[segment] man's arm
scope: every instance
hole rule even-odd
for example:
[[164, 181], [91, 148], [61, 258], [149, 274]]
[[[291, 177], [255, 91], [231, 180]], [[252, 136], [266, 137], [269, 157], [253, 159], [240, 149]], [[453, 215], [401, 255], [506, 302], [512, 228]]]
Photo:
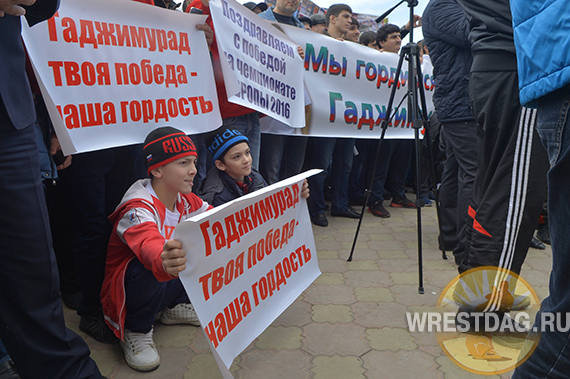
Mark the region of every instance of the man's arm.
[[453, 45], [466, 49], [471, 49], [471, 44], [468, 39], [469, 33], [469, 23], [462, 8], [454, 1], [440, 1], [437, 6], [432, 8], [429, 17], [429, 24], [431, 34], [438, 39]]
[[0, 0], [0, 17], [2, 17], [6, 14], [14, 16], [21, 16], [26, 14], [26, 9], [22, 6], [30, 6], [34, 4], [35, 0]]
[[21, 3], [27, 2], [31, 1], [33, 5], [24, 7], [26, 11], [26, 18], [30, 27], [38, 23], [46, 20], [50, 18], [54, 15], [57, 10], [59, 6], [59, 0], [15, 0]]
[[164, 251], [166, 240], [161, 234], [156, 223], [154, 213], [149, 209], [147, 205], [141, 203], [141, 205], [130, 209], [124, 214], [115, 226], [115, 231], [119, 237], [129, 248], [144, 266], [148, 270], [152, 271], [157, 280], [162, 281], [167, 281], [173, 278], [166, 270], [161, 256]]
[[[409, 33], [411, 29], [410, 25], [410, 21], [409, 21], [401, 28], [400, 32], [400, 36], [403, 40]], [[421, 25], [421, 21], [422, 17], [418, 15], [414, 15], [413, 18], [413, 26], [414, 28], [422, 26]]]

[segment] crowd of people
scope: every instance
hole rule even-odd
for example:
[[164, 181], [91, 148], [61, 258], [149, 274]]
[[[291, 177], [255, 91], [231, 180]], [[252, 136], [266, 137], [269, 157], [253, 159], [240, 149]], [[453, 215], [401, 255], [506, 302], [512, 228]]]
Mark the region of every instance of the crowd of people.
[[[213, 132], [188, 136], [173, 127], [161, 126], [152, 131], [142, 145], [119, 147], [62, 157], [38, 88], [28, 66], [20, 34], [20, 16], [24, 14], [30, 25], [49, 19], [57, 9], [57, 0], [0, 0], [0, 187], [2, 192], [0, 226], [0, 378], [101, 378], [85, 342], [65, 327], [60, 298], [80, 315], [79, 329], [100, 342], [121, 344], [128, 365], [138, 371], [155, 370], [161, 361], [153, 341], [153, 323], [199, 325], [198, 318], [177, 275], [185, 268], [186, 254], [179, 242], [169, 239], [178, 222], [310, 168], [323, 169], [302, 186], [313, 225], [328, 227], [327, 212], [333, 217], [360, 218], [353, 206], [365, 206], [375, 217], [390, 218], [390, 213], [382, 203], [388, 198], [390, 207], [413, 208], [433, 203], [429, 180], [424, 180], [415, 202], [406, 197], [406, 185], [414, 148], [412, 140], [384, 140], [376, 158], [377, 140], [296, 135], [293, 128], [253, 110], [228, 101], [213, 22], [210, 16], [199, 28], [205, 33], [209, 45], [223, 124]], [[422, 58], [432, 61], [437, 86], [433, 97], [440, 133], [446, 159], [440, 181], [441, 249], [452, 251], [460, 272], [485, 265], [520, 272], [546, 197], [546, 173], [550, 162], [548, 181], [549, 220], [554, 263], [549, 296], [543, 303], [543, 311], [568, 312], [570, 287], [564, 227], [568, 137], [567, 139], [570, 60], [564, 52], [570, 41], [554, 24], [537, 32], [522, 21], [552, 17], [561, 22], [569, 20], [561, 0], [545, 10], [538, 0], [530, 11], [518, 0], [431, 0], [422, 15], [403, 27], [386, 23], [375, 32], [361, 32], [348, 4], [334, 4], [323, 14], [297, 18], [299, 0], [277, 0], [274, 7], [252, 2], [243, 5], [266, 20], [286, 24], [389, 53], [399, 53], [403, 39], [412, 27], [423, 27]], [[563, 350], [570, 334], [553, 332], [541, 335], [536, 354], [515, 372], [515, 378], [540, 377], [540, 372], [567, 372], [570, 358]], [[208, 1], [134, 0], [167, 9], [211, 15]], [[559, 56], [547, 61], [532, 39], [543, 38]], [[176, 154], [161, 147], [166, 139], [186, 147]], [[311, 100], [305, 90], [305, 119], [310, 122]]]

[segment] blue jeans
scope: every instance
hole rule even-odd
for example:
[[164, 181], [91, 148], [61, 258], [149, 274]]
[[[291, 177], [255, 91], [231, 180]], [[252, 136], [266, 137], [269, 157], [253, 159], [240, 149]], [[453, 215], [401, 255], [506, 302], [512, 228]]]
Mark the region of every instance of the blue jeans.
[[223, 126], [227, 128], [235, 128], [248, 138], [249, 140], [250, 153], [252, 158], [252, 168], [259, 171], [259, 162], [260, 152], [261, 136], [259, 118], [259, 112], [252, 112], [245, 115], [223, 119]]
[[39, 156], [33, 124], [21, 130], [0, 122], [0, 312], [0, 337], [23, 378], [102, 378], [95, 363], [89, 356], [89, 349], [81, 337], [66, 328], [59, 291], [59, 279], [56, 262], [52, 247], [51, 234], [44, 193], [39, 173]]
[[348, 179], [351, 171], [355, 139], [347, 138], [338, 138], [318, 137], [314, 139], [310, 168], [326, 170], [316, 175], [314, 175], [308, 178], [311, 195], [308, 199], [308, 206], [311, 217], [324, 213], [325, 207], [324, 190], [327, 173], [326, 172], [332, 160], [331, 176], [332, 199], [331, 212], [337, 212], [346, 211], [348, 204]]
[[300, 173], [302, 170], [308, 138], [303, 136], [270, 134], [263, 132], [262, 136], [260, 172], [268, 184], [272, 184]]
[[[549, 288], [550, 294], [541, 304], [541, 310], [537, 315], [535, 326], [540, 330], [540, 312], [550, 312], [561, 316], [563, 324], [566, 317], [566, 313], [570, 311], [570, 237], [568, 233], [567, 218], [570, 213], [570, 188], [568, 184], [570, 179], [570, 84], [563, 88], [546, 95], [538, 100], [538, 132], [548, 152], [551, 168], [548, 174], [548, 189], [549, 221], [553, 259], [553, 266], [550, 278]], [[513, 375], [512, 379], [531, 378], [567, 378], [570, 371], [570, 332], [545, 331], [541, 334], [537, 347], [529, 359], [519, 366]]]

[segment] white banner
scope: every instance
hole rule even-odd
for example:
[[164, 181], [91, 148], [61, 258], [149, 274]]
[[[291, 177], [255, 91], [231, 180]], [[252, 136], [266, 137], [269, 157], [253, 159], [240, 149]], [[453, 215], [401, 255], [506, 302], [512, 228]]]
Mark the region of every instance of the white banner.
[[322, 170], [311, 170], [242, 197], [179, 224], [174, 233], [174, 238], [181, 241], [187, 253], [187, 269], [180, 274], [180, 278], [204, 328], [208, 340], [228, 369], [234, 358], [274, 321], [320, 274], [312, 229], [306, 200], [299, 196], [304, 178], [318, 173]]
[[[409, 77], [407, 60], [403, 65], [399, 80], [394, 79], [399, 58], [397, 54], [378, 51], [349, 41], [340, 41], [324, 35], [284, 25], [283, 29], [288, 36], [305, 49], [304, 74], [305, 84], [312, 102], [312, 109], [309, 136], [328, 136], [362, 138], [379, 138], [381, 132], [380, 123], [384, 118], [392, 87], [397, 86], [392, 115], [406, 91]], [[408, 102], [406, 98], [396, 113], [392, 123], [387, 129], [386, 138], [413, 138], [413, 131], [409, 117]], [[428, 115], [433, 112], [432, 94], [435, 88], [431, 63], [425, 62], [421, 66], [423, 79], [421, 84], [425, 91]]]
[[[214, 24], [221, 59], [224, 78], [228, 95], [233, 94], [228, 100], [234, 103], [256, 110], [293, 127], [305, 126], [302, 66], [303, 62], [298, 53], [296, 44], [267, 21], [259, 17], [247, 8], [233, 0], [211, 0], [209, 4]], [[228, 64], [224, 61], [222, 52], [226, 55]]]
[[209, 52], [203, 32], [196, 29], [196, 25], [204, 22], [205, 16], [186, 14], [127, 0], [62, 0], [59, 11], [53, 18], [32, 28], [23, 27], [23, 36], [55, 128], [65, 154], [89, 151], [143, 142], [149, 132], [159, 126], [170, 125], [192, 134], [216, 129], [221, 123]]

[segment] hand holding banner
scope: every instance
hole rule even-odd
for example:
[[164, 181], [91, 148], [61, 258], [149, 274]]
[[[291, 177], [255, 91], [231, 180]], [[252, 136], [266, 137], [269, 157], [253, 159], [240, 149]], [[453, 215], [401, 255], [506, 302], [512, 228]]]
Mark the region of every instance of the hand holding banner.
[[273, 322], [320, 274], [313, 235], [306, 200], [300, 197], [303, 179], [322, 170], [311, 170], [257, 191], [178, 224], [173, 237], [182, 242], [183, 248], [187, 253], [187, 269], [180, 274], [180, 278], [195, 309], [209, 341], [228, 369], [234, 358]]

